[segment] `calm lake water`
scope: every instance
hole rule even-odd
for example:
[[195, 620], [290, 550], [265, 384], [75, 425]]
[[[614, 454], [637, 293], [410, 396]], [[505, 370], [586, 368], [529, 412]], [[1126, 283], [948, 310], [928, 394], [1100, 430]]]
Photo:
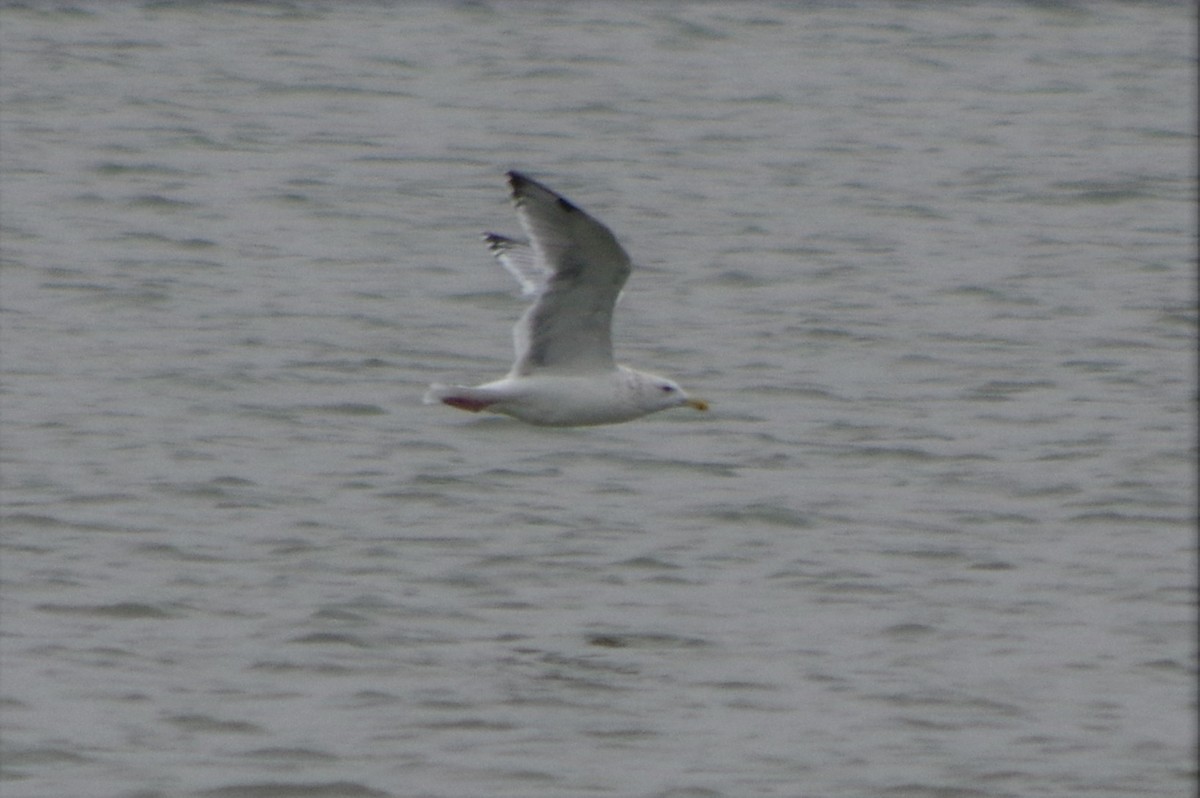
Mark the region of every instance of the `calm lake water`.
[[[1195, 23], [1190, 3], [618, 3], [8, 3], [0, 6], [3, 504], [0, 700], [5, 798], [414, 798], [608, 796], [659, 798], [985, 798], [1185, 796], [1195, 789]], [[517, 232], [502, 173], [513, 167], [547, 182], [612, 226], [638, 264], [618, 311], [616, 347], [624, 363], [669, 375], [714, 406], [610, 427], [551, 431], [420, 403], [429, 381], [483, 382], [506, 372], [521, 299], [479, 242], [480, 231]]]

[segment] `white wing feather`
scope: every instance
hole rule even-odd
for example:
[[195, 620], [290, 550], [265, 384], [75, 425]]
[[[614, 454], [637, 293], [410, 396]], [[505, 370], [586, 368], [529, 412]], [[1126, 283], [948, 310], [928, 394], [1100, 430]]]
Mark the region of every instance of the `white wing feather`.
[[611, 335], [613, 308], [631, 269], [630, 259], [608, 228], [553, 191], [515, 171], [507, 174], [519, 220], [529, 236], [536, 266], [549, 275], [535, 303], [525, 313], [514, 329], [516, 359], [511, 374], [516, 377], [547, 372], [566, 374], [596, 373], [614, 369]]
[[538, 260], [534, 251], [528, 242], [515, 239], [495, 233], [487, 232], [483, 237], [490, 251], [496, 259], [520, 284], [522, 297], [530, 298], [539, 295], [549, 281], [552, 272]]

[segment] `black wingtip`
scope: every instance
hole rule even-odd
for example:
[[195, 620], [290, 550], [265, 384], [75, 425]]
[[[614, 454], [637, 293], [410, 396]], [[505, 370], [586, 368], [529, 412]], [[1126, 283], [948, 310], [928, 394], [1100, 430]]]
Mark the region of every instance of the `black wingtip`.
[[519, 203], [525, 193], [524, 189], [529, 186], [533, 186], [553, 196], [560, 208], [567, 212], [578, 212], [579, 208], [553, 190], [515, 170], [511, 170], [506, 173], [511, 188], [513, 199]]
[[492, 232], [483, 232], [482, 238], [490, 251], [496, 252], [510, 247], [515, 243], [514, 240], [506, 236]]
[[511, 170], [506, 173], [508, 180], [512, 200], [518, 204], [523, 196], [527, 187], [531, 184], [536, 184], [532, 180], [516, 170]]

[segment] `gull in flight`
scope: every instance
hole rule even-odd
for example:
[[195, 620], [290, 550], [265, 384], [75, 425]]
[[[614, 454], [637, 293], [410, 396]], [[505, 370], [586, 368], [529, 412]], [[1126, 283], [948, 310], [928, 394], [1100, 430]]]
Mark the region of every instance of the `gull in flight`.
[[581, 426], [624, 422], [665, 409], [687, 406], [701, 411], [709, 409], [705, 401], [691, 398], [672, 380], [615, 364], [611, 336], [613, 308], [632, 267], [628, 256], [608, 228], [563, 197], [517, 171], [507, 173], [513, 203], [529, 243], [490, 232], [483, 239], [497, 260], [518, 279], [524, 295], [535, 298], [514, 328], [515, 362], [505, 378], [473, 387], [432, 384], [424, 399], [427, 404], [441, 403], [470, 412], [486, 411], [507, 415], [531, 424], [549, 426]]

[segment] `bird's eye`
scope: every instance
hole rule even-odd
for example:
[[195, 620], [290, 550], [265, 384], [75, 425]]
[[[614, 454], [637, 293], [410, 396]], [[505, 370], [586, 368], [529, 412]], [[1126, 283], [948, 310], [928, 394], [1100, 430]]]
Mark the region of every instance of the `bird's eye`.
[[673, 386], [667, 385], [662, 385], [661, 390], [665, 393], [670, 393], [674, 391]]

